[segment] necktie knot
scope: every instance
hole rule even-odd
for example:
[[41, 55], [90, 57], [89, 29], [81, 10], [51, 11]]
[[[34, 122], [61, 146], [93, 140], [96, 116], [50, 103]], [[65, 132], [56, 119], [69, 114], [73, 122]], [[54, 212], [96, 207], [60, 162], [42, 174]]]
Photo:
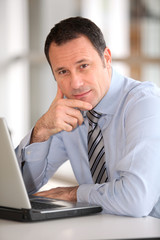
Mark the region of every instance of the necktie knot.
[[93, 110], [88, 111], [87, 113], [87, 117], [89, 121], [89, 125], [93, 127], [95, 127], [97, 125], [98, 121], [101, 116], [101, 114], [97, 112], [92, 109]]

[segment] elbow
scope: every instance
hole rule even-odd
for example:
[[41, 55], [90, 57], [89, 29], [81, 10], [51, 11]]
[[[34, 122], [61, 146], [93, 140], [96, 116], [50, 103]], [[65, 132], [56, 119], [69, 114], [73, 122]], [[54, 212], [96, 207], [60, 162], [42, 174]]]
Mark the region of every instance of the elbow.
[[126, 202], [125, 208], [124, 210], [126, 215], [138, 218], [143, 217], [145, 217], [149, 215], [152, 210], [154, 206], [153, 205], [155, 204], [152, 204], [151, 198], [150, 198], [146, 196], [142, 198], [137, 197], [135, 196], [134, 200], [132, 197], [132, 201], [130, 198], [128, 205]]
[[114, 205], [112, 204], [108, 204], [108, 202], [103, 205], [102, 205], [104, 214], [105, 213], [115, 214], [117, 215], [133, 217], [138, 218], [145, 217], [149, 215], [153, 208], [153, 204], [151, 204], [151, 199], [147, 198], [140, 199], [136, 196], [133, 197], [129, 197], [121, 199], [116, 199], [116, 201]]
[[143, 203], [139, 203], [141, 204], [134, 204], [130, 210], [128, 210], [128, 214], [127, 215], [138, 218], [144, 217], [148, 216], [151, 211], [151, 210], [148, 206], [144, 206], [147, 204]]
[[[136, 177], [135, 181], [130, 182], [130, 184], [126, 184], [126, 180], [125, 182], [123, 182], [123, 191], [121, 192], [123, 197], [122, 196], [121, 207], [123, 204], [123, 208], [122, 209], [127, 216], [138, 217], [136, 218], [144, 217], [148, 216], [152, 210], [154, 206], [155, 200], [155, 196], [154, 192], [149, 189], [141, 178], [138, 182]], [[137, 184], [134, 183], [137, 181]], [[139, 186], [138, 188], [136, 187]]]
[[148, 216], [151, 212], [155, 204], [155, 194], [154, 192], [149, 190], [144, 184], [139, 187], [140, 188], [135, 187], [138, 185], [133, 184], [133, 180], [130, 184], [126, 184], [126, 181], [116, 181], [111, 183], [107, 185], [107, 195], [105, 185], [98, 187], [98, 196], [96, 190], [96, 194], [95, 196], [92, 192], [92, 199], [95, 204], [95, 198], [96, 199], [100, 200], [96, 202], [100, 202], [104, 213], [134, 217], [139, 218]]

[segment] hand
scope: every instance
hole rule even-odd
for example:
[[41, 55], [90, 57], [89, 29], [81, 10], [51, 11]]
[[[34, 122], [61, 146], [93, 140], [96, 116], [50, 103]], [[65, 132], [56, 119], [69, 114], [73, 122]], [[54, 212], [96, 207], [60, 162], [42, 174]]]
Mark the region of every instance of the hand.
[[40, 142], [48, 140], [50, 136], [59, 132], [63, 130], [66, 131], [70, 132], [71, 131], [79, 125], [83, 124], [83, 117], [80, 111], [81, 110], [90, 110], [92, 109], [92, 105], [87, 102], [81, 101], [82, 100], [70, 99], [64, 99], [64, 96], [60, 88], [58, 87], [56, 96], [49, 109], [37, 122], [33, 130], [30, 143], [36, 142]]
[[36, 194], [33, 195], [38, 196], [39, 196], [51, 198], [63, 200], [75, 202], [77, 201], [77, 192], [78, 186], [74, 187], [63, 187], [53, 188], [49, 190], [36, 193]]

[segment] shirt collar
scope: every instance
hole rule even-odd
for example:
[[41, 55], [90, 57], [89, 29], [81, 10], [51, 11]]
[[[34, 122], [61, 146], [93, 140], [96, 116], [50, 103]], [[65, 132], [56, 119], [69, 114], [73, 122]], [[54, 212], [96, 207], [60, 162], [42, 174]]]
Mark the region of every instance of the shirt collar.
[[[122, 76], [118, 73], [112, 68], [112, 74], [110, 87], [108, 91], [104, 97], [102, 99], [96, 106], [94, 109], [96, 111], [105, 115], [113, 115], [116, 109], [118, 104], [121, 97], [121, 91], [124, 81], [124, 77]], [[83, 111], [82, 113], [83, 117], [86, 117], [86, 111]]]

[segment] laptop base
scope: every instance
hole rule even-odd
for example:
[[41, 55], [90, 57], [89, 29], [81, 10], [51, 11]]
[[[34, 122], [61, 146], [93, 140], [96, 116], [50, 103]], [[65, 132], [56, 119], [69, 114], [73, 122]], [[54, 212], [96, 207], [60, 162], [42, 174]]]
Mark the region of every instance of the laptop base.
[[96, 208], [94, 205], [94, 208], [78, 208], [72, 209], [65, 211], [61, 209], [54, 210], [53, 214], [51, 211], [45, 212], [43, 214], [33, 209], [15, 209], [3, 207], [0, 207], [0, 217], [1, 219], [12, 220], [22, 222], [34, 222], [39, 221], [56, 219], [73, 217], [82, 216], [88, 215], [95, 214], [102, 211], [102, 208], [98, 206]]

